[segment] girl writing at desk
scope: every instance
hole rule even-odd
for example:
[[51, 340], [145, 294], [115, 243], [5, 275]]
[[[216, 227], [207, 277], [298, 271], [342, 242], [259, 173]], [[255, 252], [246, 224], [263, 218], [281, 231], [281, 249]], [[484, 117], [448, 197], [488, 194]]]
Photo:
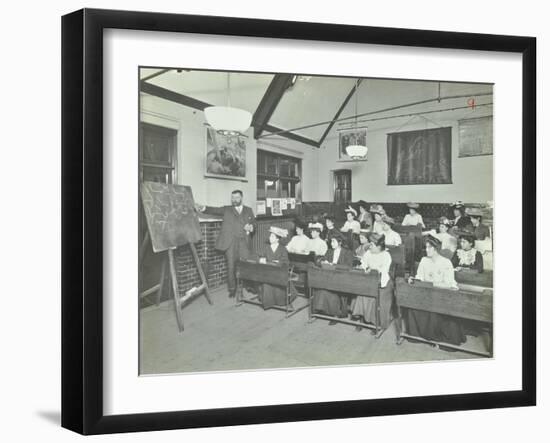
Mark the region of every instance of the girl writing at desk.
[[[407, 331], [410, 335], [418, 336], [433, 341], [439, 341], [459, 345], [465, 342], [466, 338], [460, 321], [448, 315], [413, 309], [407, 309], [405, 320]], [[450, 260], [440, 255], [442, 245], [441, 241], [433, 236], [429, 235], [425, 238], [426, 257], [423, 257], [419, 264], [416, 276], [416, 280], [432, 283], [434, 287], [450, 289], [459, 289], [455, 279], [453, 266]], [[410, 285], [414, 283], [414, 279], [410, 276], [409, 281]]]

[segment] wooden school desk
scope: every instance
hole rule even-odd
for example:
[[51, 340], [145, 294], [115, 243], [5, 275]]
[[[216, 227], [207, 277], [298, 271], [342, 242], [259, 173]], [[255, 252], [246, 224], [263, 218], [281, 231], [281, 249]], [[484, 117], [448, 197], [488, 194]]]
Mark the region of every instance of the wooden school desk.
[[243, 281], [253, 282], [260, 284], [264, 283], [281, 287], [286, 289], [286, 302], [285, 306], [271, 306], [275, 309], [285, 311], [287, 318], [306, 308], [308, 305], [295, 309], [290, 301], [291, 293], [291, 280], [293, 276], [288, 264], [283, 265], [271, 263], [264, 264], [250, 260], [242, 260], [237, 263], [236, 275], [237, 279], [236, 303], [238, 307], [244, 303], [262, 306], [262, 303], [257, 300], [259, 296], [255, 296], [251, 298], [244, 298], [243, 293]]
[[[380, 337], [384, 331], [380, 328], [380, 301], [379, 297], [380, 275], [376, 270], [366, 274], [363, 270], [342, 270], [332, 266], [328, 265], [323, 268], [313, 265], [308, 266], [308, 286], [310, 302], [309, 305], [309, 321], [311, 322], [318, 318], [336, 321], [342, 323], [374, 329], [376, 333], [376, 338]], [[315, 296], [315, 289], [323, 289], [341, 293], [374, 298], [376, 302], [376, 322], [374, 327], [369, 324], [351, 320], [346, 318], [340, 318], [313, 312], [313, 299]]]
[[[396, 322], [397, 344], [401, 344], [403, 338], [408, 338], [484, 356], [492, 356], [493, 290], [485, 287], [482, 291], [456, 290], [435, 287], [430, 283], [415, 281], [412, 285], [402, 278], [397, 278], [395, 292], [398, 311], [398, 321]], [[403, 308], [415, 309], [434, 313], [443, 314], [458, 318], [478, 321], [488, 325], [489, 337], [488, 352], [474, 350], [461, 346], [428, 340], [421, 337], [413, 336], [403, 332], [403, 323], [402, 312]]]

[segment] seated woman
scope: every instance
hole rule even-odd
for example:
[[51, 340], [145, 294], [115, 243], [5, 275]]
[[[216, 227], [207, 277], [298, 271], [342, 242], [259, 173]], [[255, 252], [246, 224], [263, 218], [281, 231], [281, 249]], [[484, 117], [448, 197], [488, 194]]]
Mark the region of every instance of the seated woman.
[[482, 254], [474, 248], [475, 242], [475, 234], [468, 232], [459, 232], [460, 249], [457, 249], [452, 259], [452, 263], [456, 271], [462, 271], [482, 273], [484, 269]]
[[[371, 233], [369, 237], [370, 243], [370, 248], [362, 258], [360, 267], [367, 272], [374, 270], [380, 272], [381, 279], [380, 284], [380, 325], [384, 330], [388, 327], [391, 321], [391, 310], [393, 295], [393, 283], [389, 276], [389, 273], [392, 261], [391, 256], [386, 249], [385, 236], [375, 233]], [[352, 311], [353, 316], [361, 317], [365, 323], [376, 324], [376, 299], [368, 297], [359, 296], [356, 297]], [[355, 331], [361, 331], [361, 326], [357, 326]]]
[[320, 237], [323, 227], [321, 223], [317, 222], [315, 223], [309, 223], [308, 227], [310, 232], [311, 238], [308, 244], [308, 251], [314, 252], [316, 257], [320, 257], [324, 256], [327, 252], [328, 247], [326, 242]]
[[452, 206], [454, 218], [453, 223], [453, 230], [472, 230], [472, 224], [470, 218], [465, 215], [465, 206], [460, 200], [450, 205]]
[[290, 241], [286, 246], [287, 251], [290, 253], [307, 255], [310, 251], [309, 250], [309, 246], [310, 238], [305, 235], [305, 224], [298, 220], [295, 224], [296, 234]]
[[[445, 342], [457, 345], [464, 343], [466, 339], [461, 322], [457, 319], [447, 315], [412, 309], [407, 309], [404, 317], [407, 332], [412, 335], [421, 337], [428, 340]], [[442, 245], [440, 240], [428, 234], [425, 241], [426, 251], [426, 256], [421, 259], [415, 279], [422, 281], [433, 283], [433, 287], [438, 287], [452, 289], [459, 289], [455, 280], [453, 266], [450, 260], [440, 255], [440, 251]], [[415, 282], [411, 276], [408, 283]]]
[[441, 255], [447, 258], [451, 259], [455, 252], [457, 248], [457, 241], [455, 237], [449, 233], [449, 229], [452, 227], [453, 223], [446, 217], [440, 217], [438, 231], [434, 230], [426, 231], [423, 232], [423, 235], [430, 235], [440, 240], [442, 244], [441, 251]]
[[369, 230], [367, 229], [361, 229], [359, 236], [359, 240], [360, 244], [355, 250], [355, 254], [360, 260], [364, 255], [370, 248], [370, 243], [368, 237]]
[[330, 249], [331, 241], [331, 240], [334, 235], [340, 235], [339, 231], [337, 231], [334, 224], [335, 220], [333, 216], [327, 214], [325, 217], [325, 225], [326, 229], [324, 232], [324, 239]]
[[[336, 292], [320, 289], [315, 289], [312, 305], [312, 310], [316, 313], [322, 313], [330, 316], [344, 318], [348, 316], [348, 306], [347, 297]], [[351, 268], [353, 260], [353, 254], [346, 246], [344, 236], [341, 234], [332, 237], [331, 242], [332, 249], [329, 249], [325, 257], [321, 259], [321, 264], [332, 264], [342, 268]], [[334, 325], [338, 322], [334, 321], [329, 321], [329, 325]]]
[[[280, 239], [288, 237], [288, 230], [276, 227], [270, 227], [268, 240], [269, 244], [265, 246], [259, 255], [259, 262], [277, 264], [283, 266], [288, 265], [289, 261], [287, 250], [280, 243]], [[287, 292], [286, 287], [264, 283], [260, 285], [259, 298], [265, 310], [274, 306], [285, 306], [287, 303]], [[294, 289], [293, 294], [288, 303], [292, 302], [296, 296]], [[286, 282], [281, 283], [286, 284]]]
[[385, 246], [398, 246], [402, 244], [402, 239], [400, 235], [391, 228], [395, 225], [395, 220], [387, 215], [384, 215], [381, 220], [382, 222], [382, 232], [385, 237]]
[[474, 207], [466, 209], [466, 213], [470, 218], [474, 230], [474, 234], [477, 240], [484, 240], [490, 237], [490, 231], [488, 227], [482, 223], [482, 218], [483, 214], [481, 208]]
[[372, 221], [372, 216], [368, 210], [368, 206], [366, 202], [362, 200], [360, 200], [358, 204], [359, 209], [359, 213], [358, 220], [362, 229], [366, 229], [368, 230], [372, 227], [373, 219]]
[[340, 230], [347, 235], [348, 244], [352, 250], [359, 246], [359, 241], [358, 236], [360, 232], [361, 227], [359, 222], [355, 218], [357, 215], [357, 211], [350, 206], [348, 206], [345, 210], [347, 220]]
[[417, 212], [419, 205], [418, 203], [410, 202], [406, 204], [409, 209], [409, 214], [406, 214], [402, 222], [402, 226], [416, 226], [420, 225], [422, 228], [426, 228], [421, 214]]
[[372, 232], [375, 232], [381, 234], [383, 233], [383, 227], [382, 216], [386, 214], [384, 209], [383, 209], [382, 205], [377, 204], [375, 205], [371, 205], [370, 210], [370, 212], [373, 216]]

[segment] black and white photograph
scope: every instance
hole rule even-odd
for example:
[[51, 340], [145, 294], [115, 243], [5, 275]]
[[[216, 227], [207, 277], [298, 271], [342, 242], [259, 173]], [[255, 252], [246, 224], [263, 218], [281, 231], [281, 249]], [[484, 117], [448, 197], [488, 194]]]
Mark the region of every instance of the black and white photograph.
[[[139, 71], [139, 176], [141, 180], [139, 223], [139, 375], [242, 371], [443, 361], [494, 359], [493, 238], [498, 229], [494, 214], [493, 156], [500, 154], [492, 139], [494, 85], [490, 83], [313, 75], [298, 73], [201, 70], [190, 67], [140, 66]], [[198, 141], [207, 132], [206, 157]]]

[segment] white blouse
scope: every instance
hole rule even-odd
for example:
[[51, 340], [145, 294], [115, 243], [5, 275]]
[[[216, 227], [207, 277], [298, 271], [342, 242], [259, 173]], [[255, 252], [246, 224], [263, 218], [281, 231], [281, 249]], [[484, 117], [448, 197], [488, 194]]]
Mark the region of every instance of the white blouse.
[[360, 223], [356, 220], [352, 220], [354, 221], [346, 221], [342, 228], [341, 229], [342, 232], [347, 232], [351, 231], [356, 234], [359, 234], [361, 228]]
[[326, 242], [320, 238], [317, 238], [313, 239], [309, 239], [308, 246], [308, 251], [312, 251], [314, 252], [316, 256], [323, 256], [326, 254], [328, 247]]
[[438, 239], [442, 242], [442, 249], [447, 249], [453, 252], [454, 253], [457, 248], [457, 242], [456, 237], [455, 237], [448, 233], [439, 233], [434, 230], [431, 230], [427, 232], [427, 233]]
[[305, 235], [295, 235], [286, 246], [287, 251], [291, 253], [304, 254], [309, 254], [309, 247], [310, 239]]
[[431, 282], [435, 286], [453, 289], [458, 289], [458, 286], [455, 280], [454, 268], [450, 260], [442, 256], [438, 255], [435, 259], [427, 257], [422, 258], [418, 267], [417, 272], [416, 279], [427, 282]]
[[381, 287], [385, 288], [389, 281], [389, 272], [392, 261], [391, 256], [388, 251], [385, 250], [378, 253], [372, 253], [369, 249], [364, 255], [361, 260], [361, 268], [366, 269], [368, 268], [380, 272], [381, 276]]
[[413, 215], [411, 214], [406, 214], [403, 220], [402, 225], [403, 226], [416, 226], [420, 224], [423, 227], [425, 227], [423, 220], [422, 215], [418, 213], [417, 213]]
[[402, 244], [402, 240], [400, 235], [396, 232], [390, 229], [391, 230], [386, 231], [382, 231], [385, 237], [385, 242], [386, 246], [398, 246]]

